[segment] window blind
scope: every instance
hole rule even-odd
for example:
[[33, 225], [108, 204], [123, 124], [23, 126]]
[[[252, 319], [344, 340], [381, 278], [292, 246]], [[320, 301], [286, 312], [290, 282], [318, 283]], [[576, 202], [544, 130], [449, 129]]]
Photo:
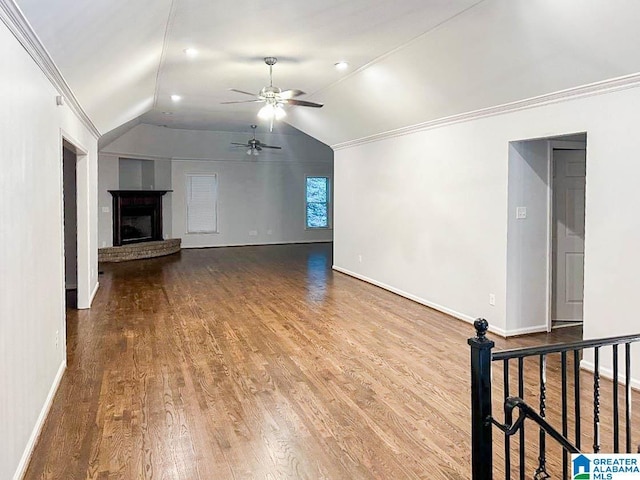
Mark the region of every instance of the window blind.
[[217, 232], [217, 175], [187, 175], [187, 233], [213, 233]]

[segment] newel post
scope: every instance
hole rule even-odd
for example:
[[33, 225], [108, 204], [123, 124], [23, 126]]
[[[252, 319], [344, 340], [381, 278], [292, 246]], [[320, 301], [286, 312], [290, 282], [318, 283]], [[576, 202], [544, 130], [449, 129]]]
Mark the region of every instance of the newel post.
[[489, 323], [484, 319], [478, 319], [473, 323], [476, 330], [476, 336], [467, 340], [471, 350], [471, 384], [472, 458], [472, 480], [492, 480], [492, 426], [489, 420], [492, 412], [491, 405], [491, 372], [492, 354], [491, 349], [495, 346], [494, 342], [486, 338]]

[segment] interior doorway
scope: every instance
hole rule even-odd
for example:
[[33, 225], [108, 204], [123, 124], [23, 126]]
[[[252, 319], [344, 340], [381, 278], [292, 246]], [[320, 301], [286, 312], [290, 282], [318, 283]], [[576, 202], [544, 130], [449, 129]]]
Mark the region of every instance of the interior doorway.
[[78, 276], [78, 246], [77, 183], [77, 155], [74, 146], [64, 139], [62, 156], [63, 162], [63, 198], [64, 208], [63, 212], [64, 230], [65, 287], [66, 308], [77, 308]]
[[552, 192], [552, 247], [551, 270], [552, 274], [551, 305], [551, 316], [552, 328], [583, 322], [584, 256], [586, 165], [586, 139], [584, 145], [562, 145], [552, 142], [552, 167], [553, 171]]
[[557, 327], [581, 324], [582, 316], [585, 253], [584, 249], [586, 166], [587, 134], [581, 133], [568, 135], [509, 142], [507, 248], [507, 264], [506, 335], [516, 335], [550, 330]]

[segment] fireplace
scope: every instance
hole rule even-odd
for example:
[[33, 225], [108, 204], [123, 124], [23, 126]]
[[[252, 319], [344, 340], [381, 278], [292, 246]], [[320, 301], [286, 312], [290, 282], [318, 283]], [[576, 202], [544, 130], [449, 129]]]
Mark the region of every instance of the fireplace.
[[113, 246], [119, 246], [142, 242], [163, 240], [162, 221], [162, 196], [170, 190], [110, 190], [113, 200]]

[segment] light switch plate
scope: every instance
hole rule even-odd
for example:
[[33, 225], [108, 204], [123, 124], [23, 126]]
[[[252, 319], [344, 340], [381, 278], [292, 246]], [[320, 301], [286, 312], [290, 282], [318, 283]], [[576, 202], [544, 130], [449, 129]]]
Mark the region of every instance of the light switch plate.
[[110, 208], [108, 207], [103, 206], [102, 208], [102, 212], [104, 213], [108, 213], [110, 212]]
[[516, 218], [519, 219], [526, 219], [527, 217], [527, 208], [525, 207], [517, 207], [516, 210]]

